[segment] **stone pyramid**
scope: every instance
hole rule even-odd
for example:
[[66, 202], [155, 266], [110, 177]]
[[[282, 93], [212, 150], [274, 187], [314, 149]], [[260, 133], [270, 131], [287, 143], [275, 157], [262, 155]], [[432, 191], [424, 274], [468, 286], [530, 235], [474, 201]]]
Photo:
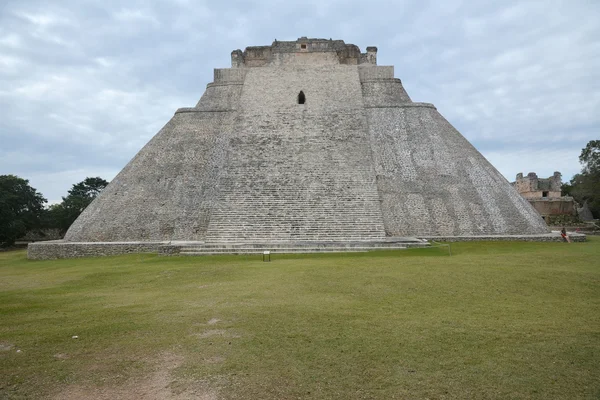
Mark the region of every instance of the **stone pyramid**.
[[356, 46], [339, 40], [301, 38], [296, 41], [276, 41], [270, 46], [251, 47], [231, 52], [232, 68], [214, 69], [214, 79], [194, 108], [182, 108], [126, 166], [69, 229], [64, 240], [78, 242], [143, 241], [204, 241], [208, 243], [290, 241], [370, 241], [399, 236], [452, 236], [538, 234], [549, 232], [543, 220], [506, 180], [431, 104], [412, 102], [391, 66], [376, 66], [377, 48], [368, 46], [365, 54]]

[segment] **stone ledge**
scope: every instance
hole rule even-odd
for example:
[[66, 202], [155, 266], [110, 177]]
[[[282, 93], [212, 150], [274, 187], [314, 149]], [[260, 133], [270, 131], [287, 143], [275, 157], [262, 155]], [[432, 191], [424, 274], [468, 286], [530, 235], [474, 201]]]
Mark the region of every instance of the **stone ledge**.
[[219, 109], [209, 110], [198, 108], [193, 107], [189, 107], [187, 108], [180, 108], [176, 110], [175, 114], [184, 113], [202, 113], [223, 112], [230, 112], [235, 111], [237, 110], [231, 109]]
[[213, 87], [224, 86], [236, 86], [244, 85], [244, 82], [242, 81], [233, 81], [229, 82], [217, 82], [219, 83], [213, 82], [207, 84], [207, 88]]
[[408, 108], [413, 107], [417, 108], [419, 107], [426, 108], [437, 109], [433, 104], [429, 103], [425, 103], [405, 102], [407, 103], [403, 103], [395, 105], [387, 105], [369, 106], [365, 105], [364, 107], [365, 109], [382, 108]]
[[393, 82], [402, 83], [401, 79], [397, 78], [388, 78], [384, 77], [382, 78], [371, 78], [363, 80], [360, 81], [361, 84], [368, 83], [376, 83], [389, 82]]
[[[443, 242], [482, 241], [518, 241], [541, 242], [564, 242], [559, 232], [553, 232], [548, 234], [530, 235], [493, 235], [471, 236], [418, 236], [419, 238], [432, 241]], [[584, 242], [587, 240], [586, 235], [577, 233], [568, 232], [568, 235], [572, 242]]]
[[157, 253], [160, 246], [169, 243], [167, 242], [69, 242], [62, 240], [52, 241], [29, 243], [27, 251], [28, 258], [34, 260], [41, 260], [67, 258], [93, 257], [102, 256], [108, 256], [135, 253]]

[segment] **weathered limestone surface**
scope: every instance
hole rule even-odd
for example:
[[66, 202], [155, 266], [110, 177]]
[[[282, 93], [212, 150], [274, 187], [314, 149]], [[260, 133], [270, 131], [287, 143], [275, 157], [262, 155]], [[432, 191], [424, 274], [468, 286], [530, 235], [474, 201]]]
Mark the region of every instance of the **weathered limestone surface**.
[[451, 236], [501, 234], [532, 234], [546, 232], [547, 228], [544, 222], [524, 198], [518, 195], [507, 180], [456, 130], [442, 117], [431, 104], [407, 103], [396, 107], [368, 108], [370, 134], [382, 210], [387, 235], [446, 235]]
[[197, 240], [204, 237], [208, 224], [223, 159], [224, 133], [232, 129], [233, 117], [231, 112], [195, 112], [191, 113], [177, 113], [173, 118], [114, 179], [98, 198], [87, 208], [71, 227], [64, 238], [68, 241], [91, 241], [184, 240]]
[[[65, 238], [67, 242], [205, 241], [209, 243], [256, 241], [371, 241], [393, 236], [452, 236], [542, 234], [549, 232], [542, 219], [489, 162], [439, 114], [432, 104], [412, 102], [391, 66], [377, 66], [377, 48], [369, 46], [364, 54], [358, 47], [339, 40], [301, 38], [295, 41], [237, 50], [231, 53], [232, 68], [218, 69], [196, 107], [179, 109], [165, 127], [144, 147], [70, 228]], [[67, 254], [64, 250], [56, 251], [61, 256]]]
[[155, 253], [159, 252], [159, 248], [168, 244], [168, 242], [96, 242], [92, 243], [88, 242], [67, 242], [62, 240], [31, 243], [28, 247], [28, 259], [41, 260], [64, 258], [69, 258], [92, 257], [118, 255], [132, 253]]
[[[247, 72], [236, 120], [236, 130], [230, 140], [225, 164], [221, 175], [218, 206], [213, 212], [205, 240], [213, 242], [244, 240], [320, 240], [354, 240], [384, 237], [383, 223], [371, 160], [371, 154], [357, 68], [353, 66], [335, 65], [300, 67], [294, 65], [275, 68], [252, 68]], [[301, 90], [306, 96], [306, 104], [298, 104], [297, 97]]]

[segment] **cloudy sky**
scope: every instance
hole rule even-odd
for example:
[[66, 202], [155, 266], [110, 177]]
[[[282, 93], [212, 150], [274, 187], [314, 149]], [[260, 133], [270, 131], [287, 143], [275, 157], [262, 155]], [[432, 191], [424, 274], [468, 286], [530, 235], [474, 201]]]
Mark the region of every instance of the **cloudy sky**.
[[230, 67], [230, 52], [250, 45], [269, 45], [274, 40], [294, 40], [301, 36], [341, 39], [361, 47], [378, 46], [378, 65], [392, 65], [413, 100], [430, 102], [512, 182], [517, 172], [536, 171], [541, 178], [561, 170], [565, 181], [580, 170], [578, 155], [589, 140], [600, 139], [600, 0], [407, 1], [270, 0], [248, 1], [156, 0], [152, 1], [80, 0], [0, 0], [0, 174], [14, 174], [25, 178], [51, 202], [60, 201], [72, 185], [91, 175], [111, 180], [153, 135], [170, 119], [177, 108], [194, 106], [212, 78], [212, 68]]

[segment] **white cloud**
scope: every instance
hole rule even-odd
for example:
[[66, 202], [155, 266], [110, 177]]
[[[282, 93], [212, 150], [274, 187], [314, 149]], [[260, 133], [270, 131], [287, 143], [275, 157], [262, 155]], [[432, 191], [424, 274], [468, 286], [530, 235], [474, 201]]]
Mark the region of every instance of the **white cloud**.
[[156, 16], [149, 12], [149, 11], [137, 9], [121, 9], [113, 15], [117, 20], [130, 23], [144, 22], [150, 23], [157, 26], [161, 24], [160, 23]]
[[14, 14], [28, 22], [41, 28], [45, 28], [50, 27], [57, 25], [61, 25], [70, 24], [69, 20], [63, 16], [60, 16], [53, 13], [28, 12], [24, 11], [18, 11]]
[[93, 60], [100, 66], [106, 68], [111, 68], [115, 66], [115, 61], [109, 58], [103, 57], [97, 57]]
[[4, 69], [5, 73], [9, 71], [14, 71], [22, 64], [22, 60], [16, 57], [5, 55], [0, 54], [0, 68]]
[[20, 36], [16, 34], [12, 33], [0, 37], [0, 46], [14, 48], [21, 48], [22, 46], [22, 41]]

